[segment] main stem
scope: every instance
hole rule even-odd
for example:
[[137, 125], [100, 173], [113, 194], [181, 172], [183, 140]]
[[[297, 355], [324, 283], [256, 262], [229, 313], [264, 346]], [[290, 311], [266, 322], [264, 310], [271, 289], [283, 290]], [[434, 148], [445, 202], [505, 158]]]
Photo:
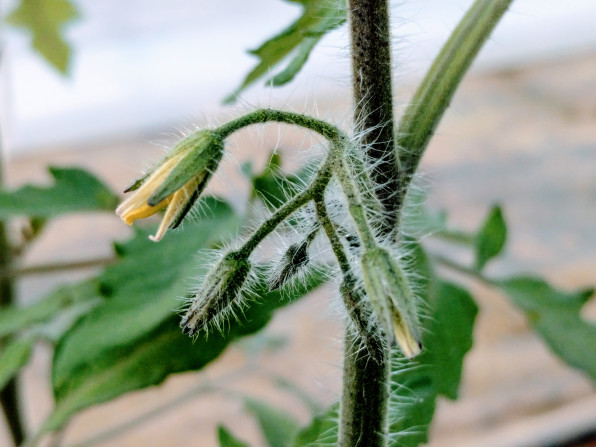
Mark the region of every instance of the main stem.
[[[362, 134], [361, 144], [374, 166], [370, 177], [376, 187], [376, 194], [383, 208], [382, 232], [390, 236], [395, 236], [400, 205], [397, 201], [399, 188], [399, 168], [395, 150], [391, 71], [390, 31], [388, 5], [387, 0], [349, 0], [349, 11], [356, 131]], [[381, 447], [387, 445], [387, 410], [389, 394], [389, 351], [379, 336], [380, 331], [371, 331], [369, 337], [375, 337], [374, 344], [383, 347], [378, 358], [374, 361], [361, 346], [367, 343], [361, 339], [362, 335], [347, 326], [345, 332], [343, 389], [340, 413], [339, 447]]]
[[374, 167], [371, 172], [371, 179], [376, 186], [375, 192], [384, 209], [383, 230], [388, 234], [395, 232], [398, 217], [399, 167], [395, 148], [393, 106], [393, 100], [389, 13], [387, 0], [349, 0], [349, 15], [352, 61], [353, 91], [355, 106], [355, 130], [362, 135], [360, 141]]

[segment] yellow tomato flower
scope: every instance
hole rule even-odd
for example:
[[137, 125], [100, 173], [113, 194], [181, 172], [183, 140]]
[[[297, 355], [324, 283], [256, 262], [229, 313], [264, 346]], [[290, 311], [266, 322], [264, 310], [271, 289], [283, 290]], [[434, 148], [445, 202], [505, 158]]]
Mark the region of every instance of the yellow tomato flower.
[[212, 174], [216, 169], [223, 154], [223, 141], [215, 132], [203, 130], [190, 135], [179, 142], [170, 153], [147, 174], [125, 190], [125, 193], [135, 191], [132, 195], [119, 205], [116, 212], [126, 224], [131, 225], [137, 219], [148, 217], [165, 208], [165, 214], [155, 235], [149, 238], [154, 241], [159, 241], [169, 228], [176, 228], [181, 222], [204, 189]]

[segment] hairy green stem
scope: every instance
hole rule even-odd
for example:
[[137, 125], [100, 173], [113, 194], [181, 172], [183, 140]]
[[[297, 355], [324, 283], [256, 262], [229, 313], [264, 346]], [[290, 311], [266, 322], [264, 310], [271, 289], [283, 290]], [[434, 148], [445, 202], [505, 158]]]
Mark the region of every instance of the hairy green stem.
[[433, 63], [410, 103], [398, 127], [397, 145], [400, 155], [400, 191], [399, 203], [402, 208], [408, 185], [416, 171], [425, 150], [443, 114], [449, 105], [461, 80], [481, 48], [513, 0], [476, 0], [457, 26]]
[[331, 142], [336, 141], [341, 137], [347, 137], [337, 127], [324, 121], [308, 116], [291, 112], [269, 109], [260, 109], [230, 121], [214, 130], [220, 138], [224, 139], [233, 133], [247, 126], [260, 123], [275, 122], [299, 126], [317, 133], [324, 137]]
[[355, 123], [357, 132], [362, 134], [360, 142], [373, 164], [371, 178], [376, 186], [375, 192], [385, 212], [381, 222], [384, 233], [395, 233], [398, 216], [398, 204], [397, 200], [399, 187], [398, 160], [395, 145], [394, 132], [390, 28], [388, 0], [349, 0], [349, 18], [351, 42], [353, 89], [355, 108]]
[[[349, 14], [356, 130], [362, 133], [361, 143], [373, 165], [371, 176], [375, 193], [382, 207], [381, 234], [392, 236], [396, 234], [399, 214], [399, 168], [394, 136], [389, 13], [387, 0], [349, 0]], [[390, 366], [388, 349], [381, 341], [378, 361], [372, 361], [368, 353], [360, 349], [361, 344], [367, 345], [377, 341], [373, 338], [363, 343], [362, 336], [346, 326], [344, 340], [343, 388], [340, 412], [340, 424], [338, 445], [342, 447], [381, 447], [386, 445], [388, 437], [387, 411], [389, 395], [389, 376]], [[349, 177], [349, 167], [342, 163], [338, 177], [348, 201], [349, 210], [355, 222], [364, 248], [375, 244], [374, 236], [368, 225], [365, 207], [358, 206], [359, 198]], [[345, 283], [347, 295], [349, 287]]]
[[370, 324], [370, 320], [373, 313], [372, 308], [360, 289], [356, 288], [356, 280], [352, 271], [349, 260], [333, 223], [329, 217], [326, 209], [323, 196], [315, 197], [315, 206], [318, 219], [326, 234], [339, 265], [344, 279], [340, 287], [340, 291], [348, 314], [361, 340], [365, 345], [371, 358], [376, 362], [382, 362], [384, 354], [384, 343], [382, 338], [375, 333], [370, 333], [374, 327]]
[[268, 219], [262, 224], [258, 228], [238, 251], [238, 253], [243, 254], [247, 256], [254, 251], [261, 242], [281, 223], [290, 215], [309, 202], [318, 194], [324, 190], [331, 178], [331, 174], [330, 167], [332, 158], [328, 158], [318, 172], [316, 177], [309, 187], [292, 198], [281, 207]]
[[368, 249], [374, 249], [377, 245], [375, 237], [368, 220], [365, 206], [362, 201], [354, 179], [351, 174], [346, 160], [343, 156], [343, 151], [340, 146], [334, 145], [332, 149], [335, 161], [334, 166], [334, 170], [348, 203], [348, 210], [354, 221], [363, 248]]

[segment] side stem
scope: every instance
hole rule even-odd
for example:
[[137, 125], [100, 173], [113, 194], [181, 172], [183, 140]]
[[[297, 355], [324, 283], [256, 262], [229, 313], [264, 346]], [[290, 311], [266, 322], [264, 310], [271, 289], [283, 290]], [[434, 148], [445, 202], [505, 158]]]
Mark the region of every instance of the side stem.
[[442, 48], [415, 94], [398, 127], [397, 145], [400, 149], [400, 186], [398, 203], [402, 205], [409, 185], [417, 169], [424, 152], [443, 114], [448, 107], [463, 77], [484, 44], [509, 7], [513, 0], [476, 0], [467, 12]]
[[[24, 430], [19, 405], [17, 380], [12, 378], [0, 392], [0, 402], [15, 445], [21, 444], [24, 439]], [[6, 228], [6, 222], [0, 220], [0, 272], [6, 272], [11, 270], [12, 266], [12, 252]], [[3, 307], [11, 305], [14, 300], [14, 284], [13, 277], [0, 275], [0, 312]], [[2, 137], [0, 132], [0, 186], [3, 185], [3, 155], [1, 143]], [[0, 46], [0, 70], [2, 62], [2, 49]], [[0, 340], [0, 347], [6, 340]]]

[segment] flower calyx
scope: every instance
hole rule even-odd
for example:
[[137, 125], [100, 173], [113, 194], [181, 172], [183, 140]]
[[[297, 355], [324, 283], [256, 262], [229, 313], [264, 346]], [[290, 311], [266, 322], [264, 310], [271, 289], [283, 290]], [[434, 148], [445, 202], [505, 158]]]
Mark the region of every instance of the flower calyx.
[[405, 356], [409, 358], [416, 356], [422, 350], [421, 337], [415, 299], [407, 277], [396, 259], [385, 249], [379, 247], [367, 251], [362, 255], [361, 263], [364, 285], [372, 306], [387, 334], [390, 338], [394, 337]]

